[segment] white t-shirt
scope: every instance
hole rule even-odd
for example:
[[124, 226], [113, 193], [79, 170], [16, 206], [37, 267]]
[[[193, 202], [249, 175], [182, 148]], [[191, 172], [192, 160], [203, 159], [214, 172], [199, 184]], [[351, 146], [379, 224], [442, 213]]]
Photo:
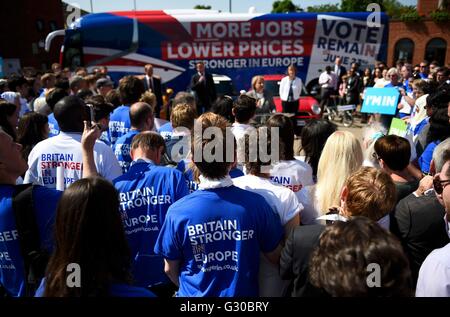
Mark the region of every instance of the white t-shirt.
[[[252, 175], [247, 175], [232, 179], [234, 185], [242, 189], [251, 191], [261, 195], [275, 212], [280, 216], [281, 224], [284, 225], [303, 210], [303, 206], [298, 200], [295, 194], [288, 189], [280, 185], [271, 183], [269, 179], [264, 178]], [[282, 297], [289, 284], [289, 281], [283, 281], [279, 275], [278, 268], [272, 264], [261, 254], [259, 278], [259, 296], [264, 297]]]
[[241, 170], [244, 170], [245, 155], [245, 134], [251, 134], [249, 133], [256, 130], [256, 128], [248, 124], [243, 124], [235, 122], [231, 127], [231, 131], [235, 137], [236, 141], [236, 146], [237, 150], [236, 152], [238, 165], [237, 163], [237, 168]]
[[[25, 175], [24, 183], [32, 183], [39, 184], [54, 189], [56, 188], [57, 170], [57, 166], [63, 166], [64, 170], [64, 188], [66, 188], [72, 183], [82, 178], [82, 160], [81, 133], [66, 133], [62, 132], [58, 135], [40, 142], [34, 147], [29, 156], [28, 161], [29, 168]], [[111, 148], [102, 142], [97, 140], [94, 146], [94, 158], [98, 173], [110, 181], [123, 174], [121, 168]]]
[[304, 162], [297, 160], [290, 160], [288, 161], [281, 161], [277, 164], [273, 166], [270, 172], [272, 183], [280, 184], [292, 190], [296, 195], [299, 201], [304, 207], [301, 216], [301, 224], [312, 224], [316, 223], [315, 219], [317, 218], [318, 214], [312, 203], [308, 192], [304, 187], [314, 185], [312, 174], [312, 169], [310, 165]]

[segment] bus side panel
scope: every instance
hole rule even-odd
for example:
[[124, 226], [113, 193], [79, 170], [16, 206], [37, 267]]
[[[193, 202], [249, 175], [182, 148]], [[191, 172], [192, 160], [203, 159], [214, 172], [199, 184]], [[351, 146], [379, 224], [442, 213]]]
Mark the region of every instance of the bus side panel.
[[[139, 43], [137, 51], [105, 63], [114, 79], [130, 74], [143, 74], [143, 66], [148, 63], [153, 64], [155, 74], [161, 76], [163, 83], [177, 91], [187, 89], [197, 61], [204, 61], [209, 72], [229, 76], [238, 90], [250, 88], [251, 78], [256, 75], [285, 74], [288, 65], [295, 64], [299, 71], [298, 75], [307, 83], [317, 78], [326, 65], [332, 65], [336, 56], [341, 56], [347, 69], [353, 61], [358, 61], [363, 67], [377, 60], [386, 60], [387, 18], [382, 14], [381, 28], [368, 28], [366, 19], [370, 13], [335, 13], [317, 14], [309, 13], [246, 15], [237, 16], [225, 21], [210, 17], [206, 18], [182, 15], [172, 16], [160, 11], [150, 14], [136, 13], [139, 23]], [[88, 63], [130, 48], [133, 29], [133, 21], [131, 13], [90, 14], [82, 19], [84, 62]]]

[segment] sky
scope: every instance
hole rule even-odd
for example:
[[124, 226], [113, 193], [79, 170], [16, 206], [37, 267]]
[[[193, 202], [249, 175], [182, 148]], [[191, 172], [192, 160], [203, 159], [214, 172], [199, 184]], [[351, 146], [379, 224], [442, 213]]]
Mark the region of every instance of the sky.
[[[124, 10], [133, 10], [135, 2], [137, 10], [150, 10], [173, 9], [191, 9], [196, 5], [210, 5], [213, 10], [217, 10], [228, 12], [231, 1], [231, 8], [233, 13], [247, 13], [249, 8], [253, 6], [256, 8], [256, 12], [265, 13], [271, 12], [273, 0], [63, 0], [64, 2], [77, 4], [86, 11], [91, 12], [91, 4], [92, 2], [93, 12], [119, 11]], [[340, 3], [340, 0], [293, 0], [293, 4], [300, 5], [304, 10], [308, 6], [330, 3]], [[400, 0], [401, 3], [407, 5], [416, 5], [418, 0]]]

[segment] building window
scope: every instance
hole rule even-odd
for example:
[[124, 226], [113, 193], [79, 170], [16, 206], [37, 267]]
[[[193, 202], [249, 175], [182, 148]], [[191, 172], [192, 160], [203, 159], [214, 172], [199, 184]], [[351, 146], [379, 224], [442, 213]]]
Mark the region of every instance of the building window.
[[445, 59], [447, 47], [447, 45], [446, 41], [440, 38], [433, 38], [428, 42], [425, 50], [425, 54], [424, 59], [428, 61], [428, 62], [437, 61], [440, 65], [444, 65], [445, 63]]
[[410, 62], [412, 61], [414, 49], [414, 43], [411, 39], [405, 38], [398, 40], [396, 44], [395, 43], [394, 54], [394, 64], [397, 60], [401, 59]]
[[43, 20], [39, 19], [37, 20], [36, 21], [36, 25], [37, 31], [42, 32], [44, 29], [44, 24]]

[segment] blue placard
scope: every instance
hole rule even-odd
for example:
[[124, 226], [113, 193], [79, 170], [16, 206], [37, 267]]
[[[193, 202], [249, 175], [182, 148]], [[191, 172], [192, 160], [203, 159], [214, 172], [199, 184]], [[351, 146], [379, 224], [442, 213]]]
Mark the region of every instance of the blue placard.
[[398, 101], [400, 93], [396, 88], [367, 88], [365, 92], [364, 100], [361, 112], [366, 113], [377, 113], [382, 114], [395, 115], [397, 109]]
[[4, 58], [0, 57], [0, 78], [3, 78], [4, 74], [3, 73], [3, 59]]

